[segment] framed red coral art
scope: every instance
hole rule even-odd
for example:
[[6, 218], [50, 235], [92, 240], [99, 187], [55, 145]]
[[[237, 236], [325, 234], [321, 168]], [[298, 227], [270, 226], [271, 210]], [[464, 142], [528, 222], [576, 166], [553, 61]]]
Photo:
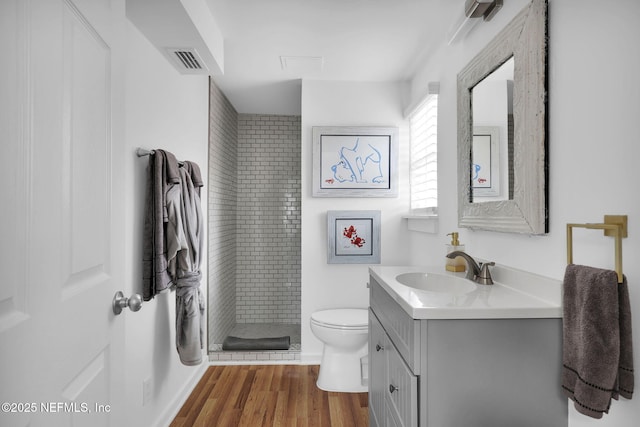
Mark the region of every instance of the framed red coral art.
[[334, 264], [380, 264], [380, 211], [370, 211], [327, 211], [328, 238], [327, 263]]

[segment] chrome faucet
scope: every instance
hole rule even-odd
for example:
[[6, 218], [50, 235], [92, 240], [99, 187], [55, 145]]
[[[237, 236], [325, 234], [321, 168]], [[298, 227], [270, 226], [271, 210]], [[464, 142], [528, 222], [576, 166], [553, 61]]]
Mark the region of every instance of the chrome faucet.
[[453, 259], [459, 256], [466, 260], [467, 266], [466, 278], [479, 284], [492, 285], [493, 281], [488, 266], [495, 266], [495, 262], [478, 263], [468, 254], [462, 251], [452, 251], [446, 255], [448, 258]]

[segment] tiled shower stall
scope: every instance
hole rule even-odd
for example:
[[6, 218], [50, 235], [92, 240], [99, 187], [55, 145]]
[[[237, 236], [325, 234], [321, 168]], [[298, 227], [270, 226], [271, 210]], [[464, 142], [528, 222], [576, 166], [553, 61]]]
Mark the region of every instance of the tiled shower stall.
[[[299, 357], [300, 341], [301, 291], [300, 287], [301, 239], [301, 175], [300, 165], [301, 141], [299, 116], [238, 114], [212, 81], [210, 87], [209, 152], [209, 195], [208, 218], [209, 239], [208, 316], [208, 347], [211, 360], [258, 359], [293, 359]], [[227, 353], [222, 351], [222, 343], [227, 335], [250, 338], [289, 335], [292, 343], [289, 351]]]

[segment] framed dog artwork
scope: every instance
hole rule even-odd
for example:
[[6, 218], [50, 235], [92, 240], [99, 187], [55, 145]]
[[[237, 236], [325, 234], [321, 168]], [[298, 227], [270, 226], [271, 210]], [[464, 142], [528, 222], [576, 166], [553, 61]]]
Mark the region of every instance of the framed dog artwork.
[[397, 161], [398, 149], [397, 137], [399, 128], [391, 127], [313, 127], [313, 197], [397, 197], [398, 193]]

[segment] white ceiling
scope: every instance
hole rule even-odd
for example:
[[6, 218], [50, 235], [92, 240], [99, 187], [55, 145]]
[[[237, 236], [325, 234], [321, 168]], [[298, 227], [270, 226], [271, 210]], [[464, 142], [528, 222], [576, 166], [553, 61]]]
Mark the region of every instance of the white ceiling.
[[[445, 43], [455, 23], [463, 14], [464, 0], [206, 0], [224, 39], [224, 75], [214, 75], [214, 80], [239, 113], [282, 114], [300, 115], [301, 78], [318, 80], [383, 82], [408, 80], [426, 59], [432, 47]], [[282, 56], [287, 57], [288, 69], [282, 67]]]

